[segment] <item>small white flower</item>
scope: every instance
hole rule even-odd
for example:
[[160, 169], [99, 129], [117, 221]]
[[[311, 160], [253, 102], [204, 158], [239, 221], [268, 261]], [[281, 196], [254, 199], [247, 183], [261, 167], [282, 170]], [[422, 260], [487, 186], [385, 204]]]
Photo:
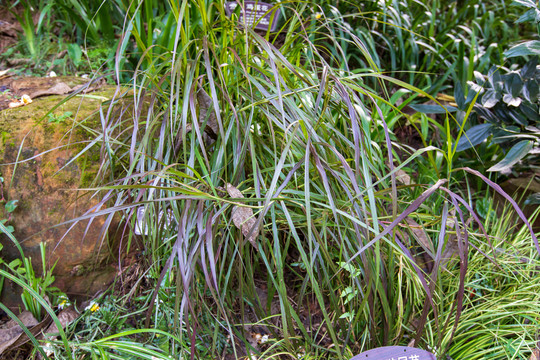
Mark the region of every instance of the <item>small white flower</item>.
[[70, 301], [68, 297], [64, 295], [61, 295], [58, 300], [59, 301], [58, 308], [62, 310], [63, 309], [71, 305]]
[[52, 70], [49, 74], [49, 77], [57, 77], [57, 74], [53, 71]]
[[21, 99], [21, 103], [23, 103], [25, 105], [32, 103], [32, 100], [29, 95], [25, 94], [23, 95], [22, 95]]
[[67, 305], [67, 301], [65, 300], [63, 300], [59, 303], [58, 308], [62, 310]]
[[49, 357], [54, 354], [54, 352], [51, 343], [46, 343], [42, 350], [44, 350], [46, 355]]
[[91, 302], [85, 309], [86, 310], [90, 310], [91, 312], [95, 312], [99, 310], [100, 308], [99, 304], [95, 302]]

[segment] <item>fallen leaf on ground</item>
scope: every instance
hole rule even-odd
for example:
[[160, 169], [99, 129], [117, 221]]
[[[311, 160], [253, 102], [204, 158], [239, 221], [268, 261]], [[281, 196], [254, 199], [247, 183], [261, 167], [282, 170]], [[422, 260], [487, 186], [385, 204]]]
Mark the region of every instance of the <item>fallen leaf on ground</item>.
[[[57, 317], [60, 323], [64, 329], [72, 322], [76, 319], [77, 319], [79, 315], [75, 310], [73, 307], [68, 307], [59, 313]], [[44, 332], [45, 334], [58, 333], [59, 331], [56, 325], [57, 324], [53, 322]]]
[[71, 87], [66, 84], [62, 82], [56, 84], [48, 89], [44, 90], [39, 90], [31, 94], [32, 98], [35, 98], [43, 96], [54, 95], [64, 95], [69, 93], [72, 91]]
[[[11, 320], [4, 324], [0, 330], [0, 354], [1, 354], [19, 339], [22, 335], [26, 336], [19, 324], [15, 320]], [[25, 327], [29, 328], [34, 326], [38, 324], [38, 322], [30, 312], [26, 311], [17, 316], [22, 323]]]

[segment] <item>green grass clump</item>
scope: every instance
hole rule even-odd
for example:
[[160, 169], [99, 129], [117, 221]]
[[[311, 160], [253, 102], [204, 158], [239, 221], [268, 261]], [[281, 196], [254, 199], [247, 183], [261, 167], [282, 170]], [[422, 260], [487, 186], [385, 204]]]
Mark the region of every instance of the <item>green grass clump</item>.
[[[96, 358], [242, 358], [254, 354], [261, 358], [349, 358], [354, 354], [379, 346], [412, 344], [436, 353], [437, 357], [485, 354], [494, 357], [529, 352], [534, 344], [536, 281], [525, 289], [518, 287], [536, 265], [539, 245], [533, 233], [507, 233], [502, 222], [485, 228], [472, 210], [471, 195], [459, 176], [475, 176], [499, 191], [497, 185], [470, 169], [456, 169], [454, 119], [447, 113], [443, 124], [421, 118], [423, 127], [442, 131], [442, 140], [413, 150], [397, 142], [393, 129], [402, 116], [398, 97], [423, 96], [435, 101], [426, 91], [380, 72], [375, 59], [351, 29], [339, 27], [345, 42], [335, 41], [332, 48], [315, 36], [333, 28], [312, 3], [284, 2], [287, 17], [279, 34], [256, 32], [227, 17], [217, 1], [187, 1], [168, 3], [172, 25], [167, 46], [160, 46], [141, 34], [131, 33], [139, 47], [148, 45], [132, 79], [131, 106], [115, 97], [101, 112], [101, 130], [93, 141], [101, 146], [101, 186], [94, 191], [103, 201], [82, 218], [121, 215], [126, 227], [122, 249], [140, 247], [139, 271], [123, 297], [103, 297], [99, 312], [89, 311], [70, 330], [69, 348], [78, 355]], [[355, 46], [367, 67], [353, 70], [335, 64], [348, 62], [346, 47]], [[254, 324], [269, 333], [268, 344], [255, 347], [250, 339]], [[139, 28], [148, 9], [135, 11], [126, 18], [126, 29]], [[516, 263], [511, 247], [520, 246], [529, 260]], [[493, 336], [488, 350], [471, 354], [472, 344], [485, 345], [489, 333]], [[119, 65], [130, 38], [125, 36], [116, 56]], [[423, 172], [408, 181], [403, 169]], [[64, 355], [61, 343], [56, 343], [59, 358]], [[499, 298], [521, 296], [522, 302]], [[400, 89], [392, 98], [389, 89]], [[508, 311], [517, 315], [507, 319]], [[121, 78], [118, 64], [116, 78]]]

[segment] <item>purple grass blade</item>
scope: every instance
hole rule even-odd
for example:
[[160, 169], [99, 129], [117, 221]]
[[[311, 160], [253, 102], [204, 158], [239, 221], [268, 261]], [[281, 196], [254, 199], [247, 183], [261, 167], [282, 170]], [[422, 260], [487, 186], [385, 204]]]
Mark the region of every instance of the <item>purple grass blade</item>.
[[439, 179], [437, 183], [432, 186], [421, 194], [418, 198], [414, 200], [412, 204], [402, 213], [389, 225], [379, 234], [372, 240], [361, 248], [349, 261], [351, 261], [363, 252], [370, 247], [376, 242], [389, 233], [403, 220], [414, 211], [419, 208], [421, 204], [425, 201], [440, 187], [448, 181], [445, 179]]
[[[465, 238], [463, 240], [459, 225], [457, 221], [455, 221], [455, 225], [458, 242], [458, 246], [460, 261], [460, 283], [459, 287], [456, 301], [452, 307], [452, 311], [455, 307], [456, 311], [456, 315], [454, 320], [454, 324], [450, 338], [450, 342], [453, 337], [457, 328], [458, 324], [463, 308], [463, 301], [465, 289], [465, 278], [468, 266], [468, 232], [466, 227], [464, 227]], [[465, 224], [462, 212], [457, 202], [455, 197], [452, 197], [452, 201], [460, 217], [461, 223]], [[439, 343], [442, 341], [440, 338]]]
[[208, 259], [210, 267], [210, 273], [212, 281], [213, 286], [216, 292], [219, 292], [217, 281], [217, 277], [216, 264], [217, 258], [214, 256], [213, 245], [212, 243], [213, 239], [212, 227], [213, 223], [212, 218], [213, 220], [212, 212], [210, 212], [207, 219], [206, 226], [206, 250], [208, 254]]
[[540, 255], [540, 246], [537, 238], [529, 222], [524, 214], [516, 202], [497, 184], [490, 180], [479, 172], [470, 168], [467, 167], [459, 169], [466, 171], [475, 175], [479, 177], [490, 186], [509, 201], [519, 216], [523, 221], [528, 228], [530, 232], [535, 245], [538, 252]]
[[397, 203], [398, 195], [397, 197], [396, 175], [394, 169], [393, 157], [392, 150], [392, 146], [389, 131], [382, 111], [373, 98], [368, 92], [367, 95], [371, 100], [377, 110], [380, 119], [383, 125], [387, 150], [389, 166], [391, 176], [392, 200], [392, 214], [394, 218], [397, 214], [398, 209]]
[[495, 258], [492, 258], [481, 250], [478, 247], [471, 243], [470, 245], [477, 251], [488, 259], [498, 267], [495, 256], [496, 252], [493, 248], [490, 238], [487, 233], [480, 219], [476, 213], [464, 199], [458, 195], [446, 188], [440, 188], [444, 191], [449, 194], [451, 198], [456, 200], [464, 206], [467, 210], [474, 218], [485, 237], [488, 243], [491, 248]]
[[[438, 271], [440, 264], [441, 255], [446, 231], [446, 227], [448, 212], [448, 205], [445, 203], [442, 214], [441, 225], [441, 230], [439, 236], [438, 244], [433, 266], [430, 277], [429, 289], [429, 293], [432, 294], [435, 290], [436, 282]], [[434, 318], [436, 322], [436, 328], [439, 329], [438, 321], [437, 308], [433, 306], [432, 299], [427, 295], [417, 329], [417, 333], [415, 339], [415, 344], [419, 343], [423, 332], [429, 311], [428, 302], [431, 302], [434, 313]]]

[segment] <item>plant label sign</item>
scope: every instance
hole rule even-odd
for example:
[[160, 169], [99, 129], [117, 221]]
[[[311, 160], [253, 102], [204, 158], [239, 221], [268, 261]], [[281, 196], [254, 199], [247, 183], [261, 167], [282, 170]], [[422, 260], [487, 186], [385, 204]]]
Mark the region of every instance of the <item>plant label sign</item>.
[[231, 17], [236, 8], [240, 6], [239, 21], [241, 23], [259, 30], [269, 30], [272, 32], [276, 32], [278, 25], [278, 20], [281, 14], [281, 10], [278, 8], [273, 8], [273, 5], [259, 1], [248, 1], [246, 0], [243, 7], [236, 2], [232, 1], [226, 3], [225, 8], [227, 15]]
[[382, 347], [373, 349], [362, 353], [353, 357], [349, 360], [436, 360], [436, 357], [432, 354], [424, 350], [413, 348], [401, 346], [390, 346], [386, 347]]

